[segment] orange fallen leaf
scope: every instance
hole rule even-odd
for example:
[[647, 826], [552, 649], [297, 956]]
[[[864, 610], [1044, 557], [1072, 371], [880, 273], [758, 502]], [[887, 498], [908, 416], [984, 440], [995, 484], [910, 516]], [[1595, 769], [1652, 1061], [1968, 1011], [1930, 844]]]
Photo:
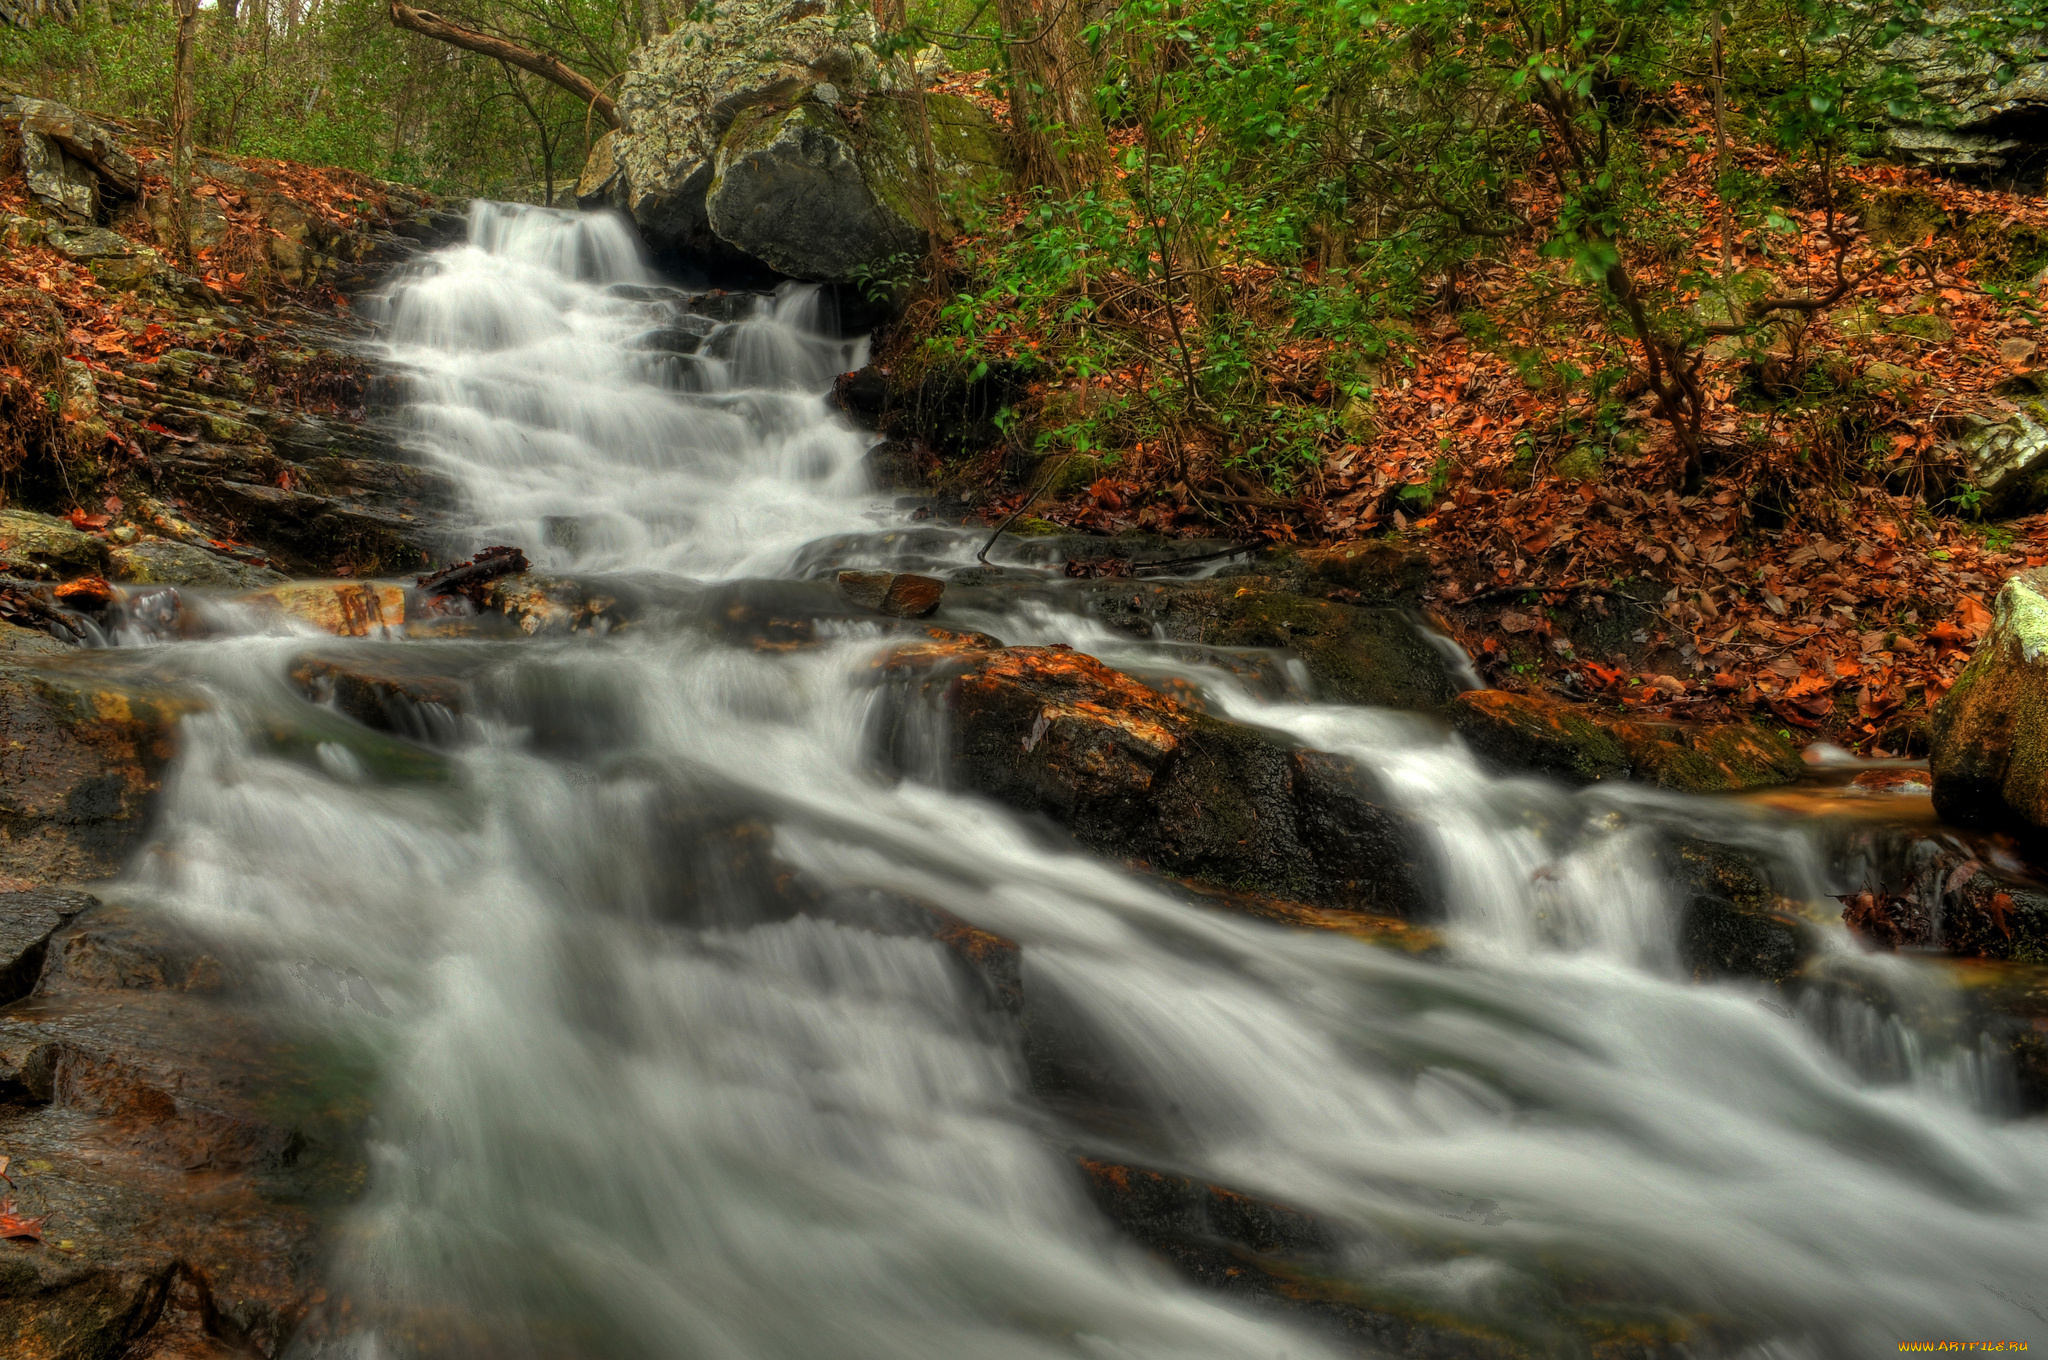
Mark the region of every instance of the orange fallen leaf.
[[0, 1239], [25, 1239], [39, 1242], [43, 1241], [42, 1228], [46, 1216], [29, 1217], [16, 1215], [12, 1197], [0, 1197]]

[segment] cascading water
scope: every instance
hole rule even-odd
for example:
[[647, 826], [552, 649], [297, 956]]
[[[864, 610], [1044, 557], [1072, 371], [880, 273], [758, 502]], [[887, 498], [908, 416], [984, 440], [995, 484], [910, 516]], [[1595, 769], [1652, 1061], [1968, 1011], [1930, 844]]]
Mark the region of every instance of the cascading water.
[[[1454, 948], [1435, 962], [1190, 908], [975, 798], [875, 774], [867, 744], [873, 636], [787, 653], [739, 650], [683, 627], [571, 642], [414, 641], [472, 676], [477, 700], [424, 778], [388, 779], [340, 733], [295, 760], [254, 735], [299, 699], [282, 677], [302, 641], [253, 637], [174, 646], [216, 701], [188, 723], [159, 836], [125, 886], [263, 960], [281, 1012], [378, 1068], [370, 1187], [337, 1236], [331, 1291], [350, 1306], [307, 1354], [646, 1357], [1309, 1356], [1344, 1352], [1341, 1340], [1184, 1282], [1110, 1228], [1078, 1183], [1071, 1150], [1106, 1147], [1318, 1214], [1336, 1236], [1345, 1278], [1523, 1338], [1532, 1354], [1572, 1353], [1542, 1323], [1564, 1280], [1593, 1279], [1681, 1315], [1725, 1321], [1725, 1354], [1822, 1360], [1937, 1339], [2048, 1339], [2048, 1127], [2006, 1117], [1996, 1063], [1854, 1006], [1789, 1014], [1752, 987], [1682, 980], [1651, 829], [1689, 820], [1803, 863], [1799, 829], [1734, 804], [1488, 778], [1442, 732], [1402, 715], [1264, 698], [1197, 671], [1224, 714], [1363, 761], [1435, 836]], [[480, 542], [519, 542], [550, 566], [718, 578], [822, 570], [832, 550], [901, 518], [864, 488], [862, 440], [820, 395], [863, 346], [819, 334], [811, 289], [709, 306], [646, 275], [622, 226], [605, 218], [479, 205], [470, 239], [393, 284], [381, 314], [420, 438], [469, 490]], [[898, 920], [911, 899], [1021, 944], [1025, 992], [1088, 1035], [1120, 1082], [1120, 1133], [1037, 1099], [1013, 1030], [933, 939]], [[1051, 640], [1169, 670], [1178, 656], [1042, 606], [976, 622], [1012, 642]], [[768, 839], [817, 909], [762, 893], [748, 865]], [[1907, 961], [1864, 966], [1946, 1003]]]

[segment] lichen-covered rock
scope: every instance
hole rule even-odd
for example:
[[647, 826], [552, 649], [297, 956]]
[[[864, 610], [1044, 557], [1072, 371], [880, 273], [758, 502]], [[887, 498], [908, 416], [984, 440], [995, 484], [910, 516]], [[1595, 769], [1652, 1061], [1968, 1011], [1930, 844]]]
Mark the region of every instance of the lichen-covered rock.
[[1934, 805], [1942, 816], [1960, 825], [1989, 826], [2017, 824], [2048, 828], [2048, 570], [2039, 569], [2008, 579], [1995, 601], [1992, 626], [1967, 667], [1936, 707], [1931, 730]]
[[1336, 756], [1289, 747], [1263, 733], [1204, 716], [1069, 648], [1023, 648], [975, 652], [964, 662], [943, 660], [907, 684], [882, 740], [898, 764], [915, 769], [927, 754], [914, 749], [932, 705], [943, 706], [945, 735], [940, 759], [953, 782], [1024, 810], [1052, 817], [1086, 846], [1172, 874], [1317, 905], [1406, 916], [1428, 909], [1427, 871], [1412, 827], [1378, 797], [1368, 774]]
[[915, 250], [930, 230], [956, 222], [967, 201], [1000, 182], [1003, 147], [992, 121], [968, 100], [896, 92], [896, 66], [877, 56], [878, 30], [867, 11], [804, 0], [742, 0], [719, 8], [715, 23], [686, 23], [636, 52], [618, 98], [622, 127], [594, 147], [577, 188], [579, 203], [624, 208], [658, 250], [717, 257], [736, 253], [794, 277], [839, 283], [879, 274], [893, 257]]
[[1996, 418], [1975, 415], [1963, 417], [1965, 429], [1955, 442], [1964, 459], [1970, 482], [1985, 494], [1978, 511], [1991, 519], [2024, 516], [2048, 506], [2048, 402], [2034, 400]]
[[162, 585], [205, 589], [250, 591], [283, 583], [288, 579], [280, 572], [239, 561], [223, 554], [173, 540], [153, 539], [109, 549], [108, 579], [121, 583], [139, 585]]
[[1578, 784], [1618, 779], [1633, 779], [1687, 792], [1730, 791], [1789, 783], [1804, 770], [1796, 748], [1777, 734], [1744, 724], [1647, 723], [1615, 717], [1544, 695], [1478, 689], [1460, 694], [1445, 709], [1448, 720], [1485, 764], [1502, 773], [1538, 773]]
[[0, 509], [0, 574], [36, 580], [67, 580], [77, 576], [101, 573], [106, 563], [107, 545], [100, 539], [76, 528], [66, 520], [29, 511]]

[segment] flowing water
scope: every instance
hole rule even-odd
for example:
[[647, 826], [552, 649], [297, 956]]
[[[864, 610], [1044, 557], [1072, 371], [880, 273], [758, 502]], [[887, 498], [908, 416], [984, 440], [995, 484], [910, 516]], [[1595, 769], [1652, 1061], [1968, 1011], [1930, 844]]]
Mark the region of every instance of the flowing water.
[[[1368, 1341], [1186, 1281], [1111, 1226], [1074, 1170], [1076, 1149], [1174, 1170], [1317, 1214], [1335, 1241], [1325, 1272], [1414, 1311], [1485, 1323], [1539, 1354], [1583, 1353], [1558, 1322], [1595, 1293], [1695, 1320], [1689, 1356], [1868, 1357], [1916, 1340], [2048, 1339], [2048, 1124], [2013, 1117], [2002, 1063], [1928, 1020], [1956, 1003], [1924, 965], [1841, 950], [1840, 967], [1917, 998], [1913, 1024], [1847, 996], [1787, 1009], [1761, 984], [1695, 985], [1681, 974], [1657, 836], [1677, 826], [1755, 848], [1816, 896], [1827, 870], [1800, 821], [1747, 803], [1488, 778], [1444, 732], [1417, 717], [1263, 696], [1196, 669], [1222, 711], [1364, 762], [1429, 829], [1444, 881], [1449, 954], [1430, 960], [1187, 906], [987, 802], [878, 771], [866, 732], [878, 692], [861, 682], [879, 633], [783, 653], [734, 647], [682, 622], [597, 638], [347, 644], [437, 656], [472, 681], [469, 711], [430, 722], [431, 748], [367, 743], [296, 695], [284, 673], [307, 639], [246, 636], [164, 646], [216, 701], [188, 724], [160, 832], [123, 887], [263, 959], [282, 1022], [312, 1027], [377, 1069], [369, 1188], [339, 1228], [329, 1285], [351, 1310], [308, 1354], [632, 1357], [1242, 1357], [1353, 1354]], [[865, 482], [865, 439], [829, 410], [830, 376], [864, 362], [864, 342], [832, 335], [817, 292], [795, 286], [707, 319], [646, 271], [615, 220], [479, 205], [470, 237], [393, 283], [379, 315], [419, 442], [465, 486], [477, 544], [520, 543], [544, 566], [672, 582], [803, 574], [887, 560], [905, 515]], [[1037, 1095], [1015, 1028], [903, 902], [927, 903], [1022, 945], [1023, 992], [1118, 1074], [1117, 1110], [1099, 1118]], [[1105, 634], [1049, 593], [1036, 605], [965, 621], [1014, 643], [1055, 640], [1152, 669], [1188, 664], [1178, 651]], [[795, 911], [705, 830], [735, 819], [763, 835], [810, 905]], [[307, 759], [258, 737], [280, 713], [326, 734]], [[976, 543], [939, 532], [919, 551], [965, 565]]]

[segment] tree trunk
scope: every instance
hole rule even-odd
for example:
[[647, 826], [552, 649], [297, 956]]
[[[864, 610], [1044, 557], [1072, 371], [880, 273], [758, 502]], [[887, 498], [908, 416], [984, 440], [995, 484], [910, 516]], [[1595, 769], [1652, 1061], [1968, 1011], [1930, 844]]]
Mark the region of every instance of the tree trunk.
[[193, 72], [198, 0], [175, 0], [177, 19], [171, 109], [172, 160], [171, 168], [172, 214], [176, 249], [188, 270], [194, 266], [192, 173], [193, 167], [193, 124], [195, 113]]
[[613, 130], [620, 126], [614, 102], [597, 85], [551, 56], [534, 52], [503, 39], [452, 24], [433, 13], [412, 8], [396, 0], [391, 0], [390, 16], [394, 25], [522, 68], [565, 89], [585, 104]]
[[1071, 196], [1100, 180], [1107, 168], [1106, 139], [1095, 95], [1099, 77], [1098, 60], [1083, 37], [1084, 0], [998, 0], [998, 12], [1006, 37], [1013, 130], [1022, 153], [1026, 183], [1036, 182], [1063, 196]]

